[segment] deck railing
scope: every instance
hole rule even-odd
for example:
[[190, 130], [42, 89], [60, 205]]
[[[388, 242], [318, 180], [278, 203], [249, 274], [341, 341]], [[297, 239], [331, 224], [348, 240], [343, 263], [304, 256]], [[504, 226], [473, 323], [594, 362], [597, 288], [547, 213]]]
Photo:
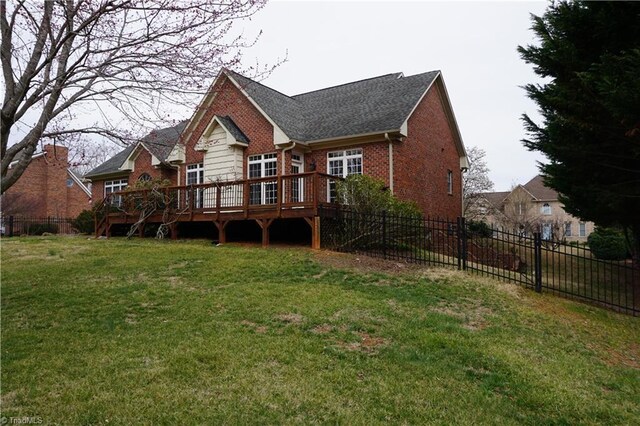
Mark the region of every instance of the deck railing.
[[341, 178], [318, 172], [307, 172], [305, 173], [229, 181], [224, 181], [185, 186], [171, 186], [152, 189], [129, 189], [109, 194], [103, 202], [112, 215], [125, 213], [134, 214], [150, 205], [163, 210], [168, 206], [173, 212], [188, 213], [214, 213], [218, 214], [243, 212], [248, 218], [252, 213], [274, 211], [278, 213], [298, 209], [313, 209], [314, 215], [320, 205], [332, 203], [335, 197], [335, 181]]

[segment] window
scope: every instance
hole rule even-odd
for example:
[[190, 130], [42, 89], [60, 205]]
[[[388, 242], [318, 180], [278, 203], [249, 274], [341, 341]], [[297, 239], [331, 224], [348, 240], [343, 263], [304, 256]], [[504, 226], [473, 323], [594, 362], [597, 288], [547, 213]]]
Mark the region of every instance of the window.
[[[329, 152], [327, 155], [328, 160], [327, 165], [327, 172], [331, 175], [345, 178], [350, 175], [359, 174], [363, 174], [362, 153], [362, 149], [354, 149], [348, 150]], [[331, 181], [328, 188], [329, 192], [328, 196], [330, 202], [335, 202], [336, 196], [336, 188], [335, 181]]]
[[572, 223], [570, 222], [566, 222], [565, 225], [565, 236], [572, 236]]
[[541, 213], [545, 215], [551, 215], [551, 207], [549, 203], [544, 203], [542, 207], [541, 208]]
[[586, 235], [586, 223], [584, 222], [579, 222], [579, 236], [581, 237], [585, 237]]
[[525, 210], [524, 205], [524, 203], [519, 203], [517, 204], [518, 210], [518, 215], [523, 215]]
[[73, 179], [72, 178], [68, 178], [66, 181], [66, 186], [69, 187], [73, 187], [74, 183]]
[[[105, 199], [108, 194], [121, 191], [127, 187], [128, 182], [127, 178], [118, 180], [105, 181], [104, 188]], [[119, 207], [122, 205], [122, 197], [119, 195], [114, 195], [111, 199], [111, 205]]]
[[[204, 170], [203, 163], [197, 163], [195, 164], [187, 165], [187, 170], [186, 181], [187, 185], [196, 185], [204, 183]], [[194, 203], [193, 208], [203, 208], [204, 192], [204, 188], [199, 188], [194, 191]]]
[[542, 228], [542, 239], [545, 240], [551, 240], [552, 238], [552, 225], [549, 223], [543, 223]]
[[138, 177], [138, 181], [143, 182], [147, 182], [152, 180], [152, 177], [147, 173], [143, 173]]
[[453, 194], [453, 172], [450, 170], [448, 170], [447, 175], [447, 191], [449, 195]]
[[[248, 162], [249, 167], [249, 179], [256, 179], [277, 176], [277, 154], [273, 153], [249, 156]], [[250, 204], [254, 205], [258, 204], [274, 204], [277, 200], [277, 182], [275, 181], [264, 181], [250, 185]]]

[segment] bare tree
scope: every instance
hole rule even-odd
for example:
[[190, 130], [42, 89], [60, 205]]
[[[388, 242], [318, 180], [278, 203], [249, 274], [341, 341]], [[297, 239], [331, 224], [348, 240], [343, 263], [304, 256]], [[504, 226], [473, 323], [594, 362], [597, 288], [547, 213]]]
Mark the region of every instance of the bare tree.
[[482, 193], [493, 191], [494, 185], [488, 175], [489, 169], [485, 161], [486, 151], [476, 146], [467, 149], [467, 154], [470, 166], [463, 175], [463, 215], [468, 219], [474, 219], [480, 215], [479, 203], [482, 201]]
[[519, 186], [512, 189], [510, 194], [504, 203], [502, 209], [504, 225], [506, 228], [523, 235], [529, 235], [539, 230], [541, 215], [530, 194], [523, 187]]
[[[243, 49], [255, 43], [232, 33], [234, 21], [249, 17], [265, 5], [266, 0], [225, 0], [214, 2], [207, 0], [63, 0], [37, 2], [22, 0], [8, 1], [0, 0], [1, 59], [4, 82], [4, 97], [1, 114], [1, 181], [0, 193], [4, 193], [21, 175], [29, 163], [40, 141], [46, 137], [57, 143], [72, 135], [96, 135], [124, 143], [133, 139], [135, 123], [149, 123], [167, 119], [167, 106], [186, 105], [193, 106], [221, 67], [238, 67]], [[256, 66], [242, 71], [260, 75], [273, 70]], [[18, 128], [24, 129], [15, 141], [10, 141], [10, 134]]]

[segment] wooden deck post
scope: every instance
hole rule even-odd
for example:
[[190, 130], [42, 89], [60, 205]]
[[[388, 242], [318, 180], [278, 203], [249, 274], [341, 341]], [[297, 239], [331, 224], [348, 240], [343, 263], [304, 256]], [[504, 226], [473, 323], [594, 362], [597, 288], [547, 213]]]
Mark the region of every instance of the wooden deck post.
[[178, 237], [178, 233], [177, 224], [175, 223], [171, 223], [169, 226], [170, 233], [170, 237], [172, 240], [176, 240]]
[[269, 228], [273, 222], [275, 220], [273, 219], [255, 219], [259, 226], [261, 227], [262, 231], [262, 247], [264, 248], [268, 247], [269, 243]]
[[320, 216], [316, 216], [311, 218], [305, 217], [304, 220], [308, 223], [311, 228], [312, 238], [312, 242], [311, 247], [316, 250], [321, 248], [320, 227]]
[[218, 236], [219, 244], [223, 244], [226, 243], [226, 227], [229, 222], [230, 221], [221, 221], [216, 220], [214, 223], [218, 230]]
[[144, 232], [145, 224], [143, 223], [138, 226], [138, 234], [139, 238], [144, 238]]

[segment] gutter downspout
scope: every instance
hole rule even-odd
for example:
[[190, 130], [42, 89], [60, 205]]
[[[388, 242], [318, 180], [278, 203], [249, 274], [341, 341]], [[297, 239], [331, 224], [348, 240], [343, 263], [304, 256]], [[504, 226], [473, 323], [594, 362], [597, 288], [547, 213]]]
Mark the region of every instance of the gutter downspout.
[[291, 146], [286, 148], [282, 148], [282, 152], [281, 167], [282, 173], [280, 174], [284, 175], [285, 173], [285, 164], [286, 166], [285, 157], [285, 152], [294, 149], [297, 143], [292, 141], [292, 145]]
[[393, 196], [394, 193], [394, 186], [393, 163], [393, 144], [391, 139], [390, 138], [388, 133], [385, 133], [385, 138], [389, 143], [388, 147], [389, 157], [389, 185], [390, 191]]

